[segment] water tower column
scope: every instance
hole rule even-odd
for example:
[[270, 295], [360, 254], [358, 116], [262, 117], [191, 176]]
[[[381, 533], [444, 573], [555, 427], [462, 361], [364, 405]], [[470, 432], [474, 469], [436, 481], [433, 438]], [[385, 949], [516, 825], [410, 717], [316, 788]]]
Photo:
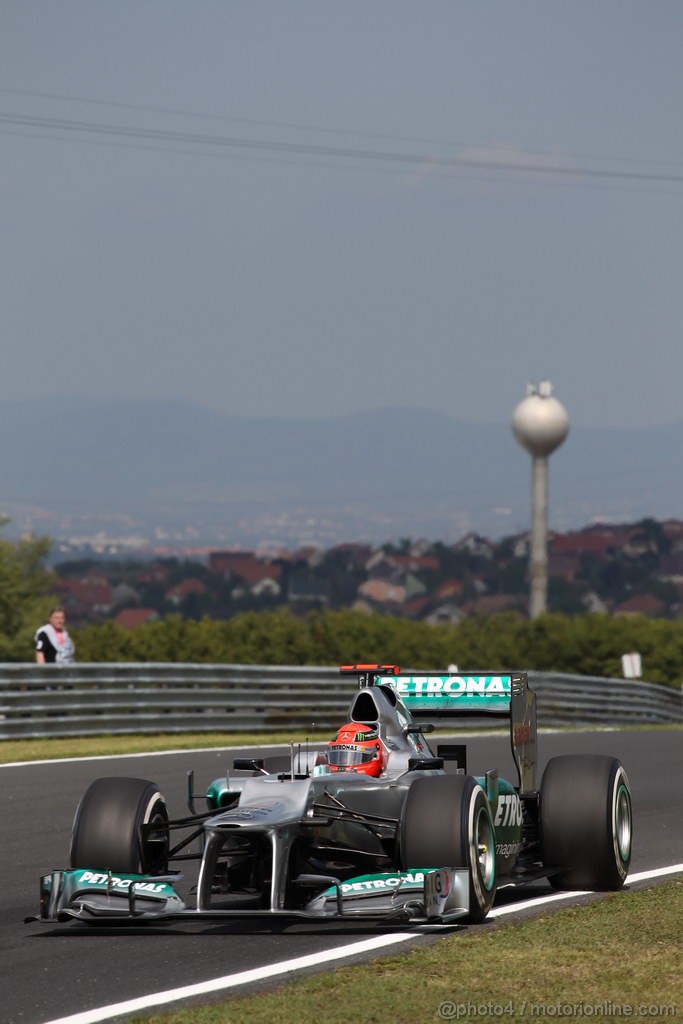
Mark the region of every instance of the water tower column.
[[547, 607], [547, 525], [548, 503], [548, 457], [566, 438], [569, 428], [569, 418], [562, 404], [552, 397], [552, 384], [548, 381], [542, 381], [538, 387], [529, 384], [527, 398], [517, 406], [513, 414], [512, 427], [515, 438], [532, 456], [532, 517], [530, 563], [530, 597], [529, 614], [532, 619], [545, 612]]
[[532, 458], [532, 522], [530, 552], [530, 597], [529, 612], [531, 619], [547, 611], [547, 520], [548, 498], [548, 459], [544, 456]]

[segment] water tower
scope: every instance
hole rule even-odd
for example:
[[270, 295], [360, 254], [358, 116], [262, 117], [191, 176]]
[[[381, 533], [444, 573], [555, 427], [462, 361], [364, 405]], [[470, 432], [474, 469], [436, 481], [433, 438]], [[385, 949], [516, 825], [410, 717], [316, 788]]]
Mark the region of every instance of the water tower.
[[534, 618], [547, 610], [547, 520], [548, 498], [548, 457], [565, 439], [569, 430], [569, 417], [563, 405], [552, 396], [552, 384], [548, 381], [542, 381], [538, 386], [528, 385], [527, 396], [515, 409], [512, 420], [512, 429], [516, 440], [532, 455], [532, 518], [530, 564], [530, 617]]

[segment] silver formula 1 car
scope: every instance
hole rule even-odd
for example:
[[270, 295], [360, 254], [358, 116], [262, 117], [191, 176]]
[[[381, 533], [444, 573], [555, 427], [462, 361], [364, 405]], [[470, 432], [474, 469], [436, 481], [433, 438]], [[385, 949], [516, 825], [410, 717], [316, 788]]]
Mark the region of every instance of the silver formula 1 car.
[[[271, 759], [237, 758], [229, 775], [211, 782], [204, 796], [208, 809], [197, 813], [192, 772], [188, 777], [189, 816], [171, 819], [160, 789], [151, 781], [133, 778], [100, 778], [93, 782], [80, 801], [72, 831], [69, 868], [43, 875], [40, 887], [40, 915], [27, 920], [137, 923], [253, 915], [286, 915], [325, 920], [372, 918], [404, 925], [484, 920], [499, 888], [546, 878], [559, 889], [618, 890], [624, 883], [631, 859], [632, 815], [629, 782], [620, 761], [608, 756], [560, 756], [549, 761], [539, 788], [536, 776], [536, 703], [525, 674], [403, 675], [395, 665], [343, 665], [341, 672], [357, 676], [359, 689], [351, 703], [342, 742], [318, 752], [293, 746], [289, 757]], [[479, 778], [467, 773], [465, 745], [442, 743], [433, 751], [425, 740], [435, 723], [484, 714], [509, 718], [512, 753], [519, 777], [513, 783], [500, 777], [495, 767]], [[361, 740], [372, 739], [382, 759], [379, 775], [367, 775], [353, 764], [353, 730]], [[183, 897], [178, 865], [193, 860], [199, 863], [198, 880], [191, 894]]]

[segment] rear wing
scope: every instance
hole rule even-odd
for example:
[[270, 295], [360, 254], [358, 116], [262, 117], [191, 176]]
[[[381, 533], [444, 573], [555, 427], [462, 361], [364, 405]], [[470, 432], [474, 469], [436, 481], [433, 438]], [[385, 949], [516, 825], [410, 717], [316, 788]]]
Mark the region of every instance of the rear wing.
[[360, 687], [375, 686], [390, 687], [414, 720], [436, 721], [459, 719], [481, 715], [503, 716], [510, 721], [510, 736], [512, 752], [519, 774], [520, 793], [528, 794], [536, 791], [536, 743], [537, 729], [535, 692], [529, 689], [527, 673], [496, 674], [492, 673], [460, 674], [402, 674], [397, 665], [343, 665], [340, 670], [344, 674], [357, 674]]
[[493, 714], [510, 716], [513, 675], [392, 675], [377, 675], [375, 685], [388, 685], [394, 690], [415, 719], [436, 719], [458, 717], [464, 713], [473, 714]]

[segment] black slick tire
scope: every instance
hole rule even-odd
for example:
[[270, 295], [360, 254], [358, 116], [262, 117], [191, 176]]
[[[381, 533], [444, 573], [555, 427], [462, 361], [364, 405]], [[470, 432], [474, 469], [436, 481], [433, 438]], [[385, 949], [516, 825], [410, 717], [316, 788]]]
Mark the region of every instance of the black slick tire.
[[618, 759], [604, 755], [565, 755], [550, 759], [541, 783], [539, 819], [543, 865], [547, 867], [561, 867], [566, 869], [550, 877], [551, 884], [557, 889], [602, 891], [619, 890], [623, 885], [630, 867], [632, 844], [632, 809], [629, 782], [623, 767]]
[[495, 837], [490, 809], [484, 790], [472, 776], [461, 775], [423, 776], [415, 780], [406, 794], [399, 827], [399, 854], [401, 870], [424, 868], [467, 868], [470, 876], [468, 921], [482, 922], [493, 904], [496, 886]]
[[[95, 780], [82, 797], [77, 810], [72, 830], [70, 857], [71, 867], [106, 870], [122, 874], [160, 874], [168, 870], [168, 814], [164, 798], [156, 784], [147, 780], [123, 777], [109, 777]], [[155, 824], [159, 827], [141, 843], [140, 825]]]

